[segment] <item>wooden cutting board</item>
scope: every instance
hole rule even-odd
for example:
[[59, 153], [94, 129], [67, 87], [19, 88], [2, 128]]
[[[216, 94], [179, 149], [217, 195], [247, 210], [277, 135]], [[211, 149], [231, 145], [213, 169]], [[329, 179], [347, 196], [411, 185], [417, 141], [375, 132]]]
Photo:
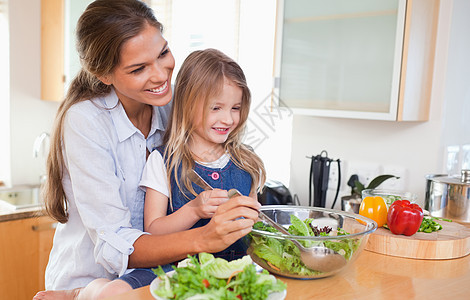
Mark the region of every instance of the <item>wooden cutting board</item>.
[[419, 232], [411, 236], [395, 235], [388, 230], [383, 228], [379, 228], [369, 236], [368, 242], [365, 248], [366, 250], [387, 255], [409, 258], [420, 259], [449, 259], [461, 257], [470, 254], [470, 228], [456, 222], [437, 221], [442, 225], [443, 229], [432, 233], [425, 233]]

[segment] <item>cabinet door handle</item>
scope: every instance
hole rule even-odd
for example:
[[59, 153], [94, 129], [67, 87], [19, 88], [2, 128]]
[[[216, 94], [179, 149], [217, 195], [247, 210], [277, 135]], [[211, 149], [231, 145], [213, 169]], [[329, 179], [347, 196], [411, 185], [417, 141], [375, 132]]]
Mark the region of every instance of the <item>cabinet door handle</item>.
[[55, 223], [45, 223], [37, 225], [33, 225], [32, 228], [33, 231], [38, 231], [51, 230], [56, 228], [57, 226], [57, 222], [53, 222]]

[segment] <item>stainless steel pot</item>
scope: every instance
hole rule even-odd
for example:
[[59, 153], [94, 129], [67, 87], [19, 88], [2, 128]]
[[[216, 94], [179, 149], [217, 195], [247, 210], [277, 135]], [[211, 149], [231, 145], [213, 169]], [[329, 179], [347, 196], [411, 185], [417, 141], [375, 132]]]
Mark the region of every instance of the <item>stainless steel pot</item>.
[[461, 170], [461, 176], [448, 176], [443, 174], [435, 175], [426, 175], [425, 209], [429, 211], [432, 216], [446, 218], [465, 223], [470, 223], [470, 170]]

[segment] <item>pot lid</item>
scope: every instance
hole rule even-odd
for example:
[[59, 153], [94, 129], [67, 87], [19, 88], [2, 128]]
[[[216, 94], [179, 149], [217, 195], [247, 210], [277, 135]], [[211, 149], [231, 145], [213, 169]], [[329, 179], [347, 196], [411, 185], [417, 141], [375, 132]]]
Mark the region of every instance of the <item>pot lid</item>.
[[440, 182], [448, 184], [455, 184], [470, 185], [470, 170], [462, 170], [460, 176], [456, 175], [452, 176], [442, 175], [429, 175], [425, 177], [429, 180], [431, 180], [436, 182]]

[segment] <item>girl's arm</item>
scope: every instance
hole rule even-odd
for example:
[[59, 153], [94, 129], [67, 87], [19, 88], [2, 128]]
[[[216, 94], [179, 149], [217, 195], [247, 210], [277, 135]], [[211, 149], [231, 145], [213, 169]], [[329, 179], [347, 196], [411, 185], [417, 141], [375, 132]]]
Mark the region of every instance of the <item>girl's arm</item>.
[[151, 188], [147, 188], [144, 209], [144, 230], [154, 235], [171, 233], [186, 230], [192, 227], [200, 218], [211, 218], [219, 205], [227, 201], [227, 191], [217, 189], [210, 191], [205, 191], [199, 194], [195, 199], [190, 201], [174, 213], [167, 215], [168, 199], [165, 195]]
[[176, 260], [183, 259], [190, 255], [202, 252], [214, 253], [225, 249], [236, 241], [250, 232], [254, 223], [258, 218], [258, 210], [261, 205], [249, 197], [242, 196], [235, 197], [220, 205], [208, 224], [202, 227], [170, 234], [160, 235], [142, 235], [134, 243], [134, 250], [129, 258], [129, 268], [150, 267], [160, 264], [172, 263]]

